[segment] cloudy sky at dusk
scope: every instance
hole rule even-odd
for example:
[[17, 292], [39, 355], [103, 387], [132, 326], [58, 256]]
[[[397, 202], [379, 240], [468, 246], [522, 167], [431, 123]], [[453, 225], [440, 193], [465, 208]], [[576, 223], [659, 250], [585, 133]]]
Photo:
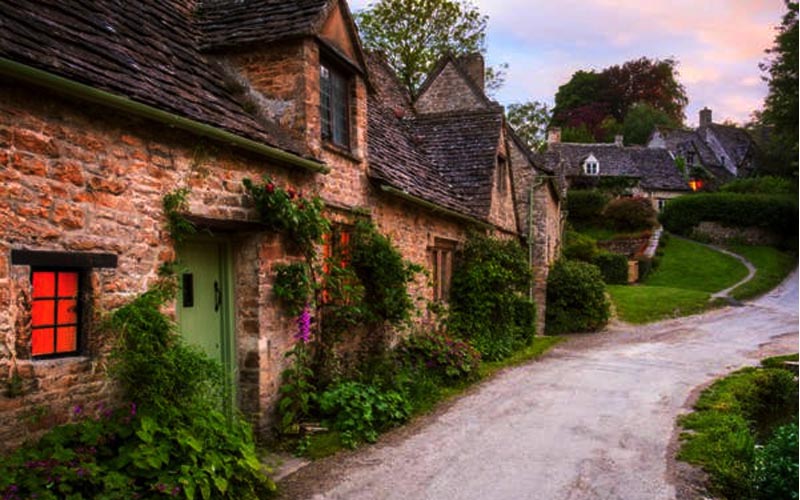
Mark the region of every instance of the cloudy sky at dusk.
[[[783, 0], [686, 0], [654, 1], [630, 0], [472, 0], [481, 12], [489, 15], [487, 64], [509, 63], [506, 82], [496, 97], [503, 105], [532, 99], [552, 104], [555, 91], [577, 70], [597, 70], [643, 56], [660, 59], [673, 58], [678, 61], [679, 79], [686, 88], [689, 100], [686, 112], [688, 125], [697, 125], [697, 111], [705, 106], [712, 109], [715, 123], [729, 119], [740, 123], [746, 121], [752, 111], [760, 108], [767, 90], [757, 64], [765, 59], [764, 50], [771, 46], [784, 9]], [[370, 0], [349, 0], [350, 7], [354, 12], [366, 6]]]

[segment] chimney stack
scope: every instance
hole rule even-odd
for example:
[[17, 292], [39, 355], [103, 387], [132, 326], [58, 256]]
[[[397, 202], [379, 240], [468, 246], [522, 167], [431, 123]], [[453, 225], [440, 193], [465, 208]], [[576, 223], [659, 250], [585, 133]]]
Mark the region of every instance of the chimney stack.
[[482, 92], [485, 88], [485, 65], [483, 56], [479, 53], [476, 52], [458, 57], [457, 62], [460, 66], [480, 89]]
[[624, 143], [624, 136], [621, 134], [617, 134], [616, 136], [615, 134], [614, 144], [619, 147], [623, 147]]
[[708, 107], [704, 107], [699, 113], [699, 126], [706, 126], [712, 124], [712, 111]]
[[561, 143], [561, 127], [553, 127], [548, 129], [547, 136], [547, 144], [556, 143]]

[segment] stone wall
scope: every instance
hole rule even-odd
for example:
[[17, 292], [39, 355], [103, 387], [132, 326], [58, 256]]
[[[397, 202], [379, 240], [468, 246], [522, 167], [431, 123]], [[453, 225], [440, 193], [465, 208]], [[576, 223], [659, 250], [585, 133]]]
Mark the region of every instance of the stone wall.
[[448, 62], [437, 77], [430, 85], [418, 98], [415, 103], [417, 111], [423, 113], [437, 113], [442, 112], [485, 109], [486, 105], [467, 84], [452, 63]]
[[699, 239], [708, 241], [712, 243], [723, 244], [732, 241], [740, 242], [752, 245], [778, 245], [782, 241], [781, 237], [768, 230], [758, 227], [737, 228], [733, 227], [727, 227], [715, 222], [704, 221], [699, 224], [693, 230], [693, 236]]

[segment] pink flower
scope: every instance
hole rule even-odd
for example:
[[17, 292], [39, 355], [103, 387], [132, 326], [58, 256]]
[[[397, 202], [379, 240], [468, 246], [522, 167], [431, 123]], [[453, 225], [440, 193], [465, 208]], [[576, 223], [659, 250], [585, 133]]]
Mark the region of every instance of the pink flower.
[[309, 307], [307, 304], [300, 315], [296, 320], [298, 331], [295, 337], [296, 339], [306, 343], [310, 340], [310, 329], [311, 317]]

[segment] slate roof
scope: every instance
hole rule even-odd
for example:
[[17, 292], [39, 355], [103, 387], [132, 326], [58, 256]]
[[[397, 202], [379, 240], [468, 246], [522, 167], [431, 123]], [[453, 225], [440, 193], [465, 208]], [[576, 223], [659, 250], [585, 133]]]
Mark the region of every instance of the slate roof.
[[202, 33], [200, 48], [207, 50], [214, 50], [237, 47], [257, 43], [265, 43], [289, 37], [312, 35], [324, 20], [329, 8], [333, 3], [329, 0], [205, 0], [197, 14], [198, 25]]
[[668, 150], [661, 148], [621, 147], [611, 143], [584, 144], [580, 143], [550, 143], [544, 157], [546, 164], [553, 169], [557, 169], [560, 162], [564, 162], [567, 176], [583, 176], [583, 161], [592, 154], [599, 161], [599, 177], [623, 177], [638, 178], [641, 187], [648, 190], [688, 191], [689, 187], [676, 165]]
[[725, 151], [737, 167], [741, 165], [752, 148], [753, 140], [745, 130], [735, 127], [712, 123], [712, 124], [703, 126], [698, 129], [698, 133], [704, 138], [709, 131], [714, 134], [721, 144]]
[[198, 42], [200, 37], [187, 2], [179, 0], [73, 0], [66, 2], [55, 0], [16, 0], [0, 2], [0, 56], [75, 81], [163, 110], [234, 133], [240, 136], [303, 156], [310, 156], [304, 144], [290, 136], [276, 124], [264, 119], [254, 118], [226, 85], [223, 71], [201, 53]]
[[659, 131], [665, 142], [666, 148], [676, 154], [683, 154], [691, 149], [697, 151], [701, 163], [705, 166], [716, 166], [720, 164], [719, 160], [700, 135], [696, 131], [684, 129], [679, 129], [660, 127]]

